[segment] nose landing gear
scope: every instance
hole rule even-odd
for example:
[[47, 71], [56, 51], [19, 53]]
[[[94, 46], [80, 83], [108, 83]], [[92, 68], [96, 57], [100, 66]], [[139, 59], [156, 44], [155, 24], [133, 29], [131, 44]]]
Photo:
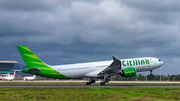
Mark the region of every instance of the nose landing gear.
[[150, 70], [150, 76], [153, 76], [152, 70]]

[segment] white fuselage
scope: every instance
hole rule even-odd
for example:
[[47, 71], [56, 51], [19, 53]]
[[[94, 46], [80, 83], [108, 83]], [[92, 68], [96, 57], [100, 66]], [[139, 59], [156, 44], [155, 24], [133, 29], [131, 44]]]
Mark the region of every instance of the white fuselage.
[[10, 81], [14, 80], [14, 74], [13, 76], [9, 76], [5, 77], [2, 78], [2, 81]]
[[[114, 60], [109, 60], [111, 61], [103, 61], [95, 62], [81, 63], [65, 65], [51, 66], [52, 68], [66, 76], [72, 78], [76, 78], [93, 77], [99, 77], [101, 76], [97, 74], [99, 73], [110, 65], [113, 61]], [[157, 58], [149, 57], [144, 57], [142, 58], [123, 59], [120, 59], [121, 63], [121, 69], [127, 68], [129, 67], [133, 67], [135, 68], [137, 72], [145, 71], [149, 71], [157, 68], [163, 65], [163, 62]], [[118, 74], [113, 74], [110, 76], [116, 75]], [[117, 73], [119, 72], [118, 70]], [[147, 60], [149, 61], [146, 61]]]
[[31, 77], [24, 77], [24, 81], [28, 80], [31, 81], [35, 79], [37, 77], [35, 75]]

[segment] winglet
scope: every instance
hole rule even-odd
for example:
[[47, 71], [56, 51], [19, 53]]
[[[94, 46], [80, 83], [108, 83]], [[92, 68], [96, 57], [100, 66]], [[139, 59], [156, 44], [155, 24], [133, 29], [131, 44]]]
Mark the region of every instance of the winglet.
[[112, 55], [113, 59], [114, 60], [118, 60], [113, 56]]

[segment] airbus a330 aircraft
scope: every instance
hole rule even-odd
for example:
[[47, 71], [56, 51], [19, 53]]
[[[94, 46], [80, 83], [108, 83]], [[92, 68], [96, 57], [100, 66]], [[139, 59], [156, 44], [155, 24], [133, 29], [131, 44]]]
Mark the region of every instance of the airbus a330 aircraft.
[[120, 60], [113, 57], [113, 60], [107, 61], [91, 62], [83, 63], [71, 64], [63, 65], [51, 66], [46, 64], [42, 61], [25, 46], [17, 46], [18, 49], [27, 67], [27, 69], [23, 69], [22, 72], [33, 74], [45, 77], [48, 77], [60, 79], [64, 79], [83, 78], [90, 78], [90, 81], [86, 83], [86, 85], [90, 85], [96, 81], [98, 79], [103, 79], [103, 82], [100, 82], [100, 85], [105, 85], [107, 81], [108, 83], [109, 81], [109, 77], [112, 76], [116, 75], [120, 75], [123, 77], [131, 77], [136, 75], [136, 72], [149, 71], [150, 71], [150, 75], [152, 75], [152, 70], [153, 70], [163, 65], [163, 63], [160, 59], [151, 57], [136, 58], [128, 59], [120, 59]]

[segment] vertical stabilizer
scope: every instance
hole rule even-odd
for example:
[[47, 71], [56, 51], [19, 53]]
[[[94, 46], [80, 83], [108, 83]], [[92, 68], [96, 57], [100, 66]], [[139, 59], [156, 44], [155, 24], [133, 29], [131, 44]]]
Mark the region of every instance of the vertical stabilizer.
[[17, 46], [18, 49], [25, 63], [28, 68], [32, 68], [37, 67], [35, 68], [42, 67], [40, 68], [47, 67], [47, 65], [43, 62], [30, 50], [25, 46]]
[[[34, 74], [41, 76], [47, 77], [58, 78], [69, 78], [60, 73], [56, 70], [50, 66], [45, 64], [45, 63], [38, 58], [34, 53], [25, 46], [21, 45], [19, 46], [17, 46], [17, 48], [19, 51], [19, 52], [21, 55], [27, 67], [27, 69], [20, 70], [22, 71], [22, 72]], [[35, 78], [35, 75], [34, 76]]]
[[16, 71], [14, 71], [13, 77], [15, 77], [15, 75]]

